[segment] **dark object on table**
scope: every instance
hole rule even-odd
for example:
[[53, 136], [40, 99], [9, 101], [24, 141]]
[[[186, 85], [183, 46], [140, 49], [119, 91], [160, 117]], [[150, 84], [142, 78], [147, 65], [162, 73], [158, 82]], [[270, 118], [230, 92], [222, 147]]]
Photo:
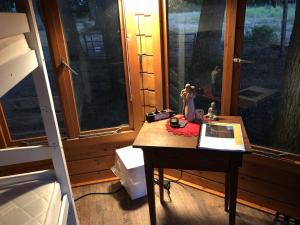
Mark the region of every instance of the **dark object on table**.
[[167, 110], [163, 110], [159, 111], [156, 110], [155, 112], [147, 113], [146, 116], [146, 121], [148, 122], [152, 122], [160, 120], [169, 118], [175, 115], [175, 111], [168, 109]]
[[182, 128], [186, 126], [187, 122], [186, 120], [179, 120], [179, 119], [175, 117], [171, 117], [173, 118], [170, 118], [170, 126], [174, 128]]
[[279, 212], [277, 212], [274, 219], [273, 224], [276, 225], [300, 225], [300, 221], [296, 219], [283, 214]]
[[204, 110], [202, 109], [196, 109], [195, 112], [195, 122], [198, 123], [202, 124], [204, 119]]

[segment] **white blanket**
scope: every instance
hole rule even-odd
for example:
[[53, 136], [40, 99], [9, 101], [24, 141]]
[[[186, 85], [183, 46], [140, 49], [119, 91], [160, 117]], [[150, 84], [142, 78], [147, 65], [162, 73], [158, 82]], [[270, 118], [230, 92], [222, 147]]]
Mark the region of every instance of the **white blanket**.
[[23, 55], [29, 52], [31, 50], [30, 49], [27, 42], [25, 37], [24, 34], [20, 34], [20, 35], [13, 36], [6, 38], [0, 39], [0, 65], [13, 59], [19, 57], [17, 56]]

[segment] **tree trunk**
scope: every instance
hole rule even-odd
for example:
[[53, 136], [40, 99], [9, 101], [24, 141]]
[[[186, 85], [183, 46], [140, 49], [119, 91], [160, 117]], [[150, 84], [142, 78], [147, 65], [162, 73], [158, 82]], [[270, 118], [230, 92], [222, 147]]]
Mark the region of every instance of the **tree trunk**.
[[121, 39], [120, 24], [118, 6], [118, 1], [104, 0], [97, 0], [97, 9], [95, 26], [101, 30], [103, 41], [104, 49], [110, 77], [111, 87], [113, 92], [119, 94], [125, 94], [124, 90], [123, 63], [122, 52]]
[[273, 132], [271, 135], [272, 146], [276, 146], [277, 148], [281, 148], [292, 152], [296, 152], [300, 153], [300, 85], [300, 0], [297, 0], [296, 4], [296, 8], [295, 19], [287, 54], [285, 68], [285, 78], [283, 90], [280, 101], [280, 106], [277, 118], [274, 123], [274, 127]]
[[14, 4], [14, 1], [12, 0], [1, 0], [0, 3], [0, 11], [3, 12], [11, 12], [13, 8]]
[[88, 0], [89, 14], [89, 20], [95, 20], [96, 14], [96, 0]]
[[82, 108], [86, 99], [87, 102], [91, 102], [91, 90], [90, 83], [89, 79], [88, 66], [85, 53], [82, 47], [80, 40], [80, 36], [77, 29], [76, 25], [76, 21], [72, 13], [70, 5], [70, 1], [62, 0], [59, 3], [61, 10], [60, 9], [63, 23], [64, 31], [66, 39], [70, 61], [71, 66], [75, 67], [79, 66], [79, 77], [75, 77], [76, 80], [81, 79], [82, 83], [83, 83], [83, 87], [76, 82], [75, 88], [75, 92], [78, 111], [79, 117], [81, 114]]
[[210, 74], [213, 69], [217, 66], [221, 66], [222, 62], [222, 48], [221, 41], [223, 24], [226, 4], [226, 0], [204, 0], [201, 9], [201, 14], [200, 16], [198, 30], [191, 61], [190, 72], [187, 81], [195, 82], [200, 85], [204, 86], [210, 83]]

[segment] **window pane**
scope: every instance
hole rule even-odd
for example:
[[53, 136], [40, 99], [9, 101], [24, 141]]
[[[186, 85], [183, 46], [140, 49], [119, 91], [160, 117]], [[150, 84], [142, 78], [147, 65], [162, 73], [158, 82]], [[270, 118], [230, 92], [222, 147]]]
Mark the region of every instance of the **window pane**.
[[195, 87], [198, 93], [195, 102], [195, 107], [204, 109], [206, 111], [212, 101], [216, 102], [218, 111], [220, 112], [220, 101], [222, 81], [223, 55], [224, 34], [225, 14], [226, 0], [207, 0], [199, 1], [177, 0], [168, 0], [168, 26], [169, 48], [169, 82], [170, 108], [180, 113], [182, 112], [182, 100], [180, 96], [180, 92], [188, 82]]
[[0, 1], [0, 12], [16, 12], [15, 0], [7, 0], [5, 1]]
[[126, 93], [126, 88], [122, 53], [121, 36], [117, 0], [86, 1], [72, 0], [59, 0], [60, 9], [68, 50], [71, 67], [80, 74], [77, 76], [73, 74], [73, 80], [76, 98], [78, 114], [80, 121], [81, 130], [88, 130], [116, 126], [124, 124], [128, 124], [128, 111]]
[[[22, 81], [4, 96], [1, 99], [7, 122], [12, 138], [15, 139], [35, 137], [45, 135], [45, 133], [40, 110], [34, 85], [32, 76], [29, 75]], [[47, 39], [45, 30], [43, 22], [40, 16], [40, 10], [37, 9], [37, 5], [34, 3], [36, 17], [41, 41], [45, 58], [51, 88], [55, 105], [56, 113], [58, 119], [60, 130], [64, 134], [63, 121], [62, 116], [60, 108], [58, 94], [56, 88], [55, 80], [52, 68], [51, 58], [49, 52]], [[1, 4], [1, 10], [9, 12], [10, 11], [15, 11], [15, 6], [14, 1], [3, 1], [3, 7]]]
[[[282, 0], [276, 5], [269, 4], [269, 1], [262, 1], [266, 3], [258, 4], [248, 3], [246, 9], [245, 28], [243, 48], [243, 59], [253, 60], [254, 63], [246, 64], [242, 64], [241, 73], [241, 87], [239, 99], [240, 103], [240, 111], [244, 121], [251, 143], [266, 146], [278, 148], [300, 153], [299, 149], [300, 143], [300, 118], [299, 114], [300, 92], [300, 69], [299, 65], [300, 45], [300, 25], [299, 21], [300, 13], [299, 0], [297, 10], [298, 16], [295, 17], [295, 12], [296, 6], [295, 1], [290, 1], [285, 8]], [[287, 10], [287, 17], [284, 16], [284, 10]], [[294, 23], [296, 17], [298, 21]]]

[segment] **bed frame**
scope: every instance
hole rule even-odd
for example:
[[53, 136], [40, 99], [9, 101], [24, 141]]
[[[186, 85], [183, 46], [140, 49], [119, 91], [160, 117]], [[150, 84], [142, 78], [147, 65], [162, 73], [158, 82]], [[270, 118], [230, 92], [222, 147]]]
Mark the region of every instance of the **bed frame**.
[[52, 159], [54, 169], [54, 173], [50, 171], [42, 171], [0, 178], [0, 183], [11, 183], [22, 180], [24, 181], [38, 179], [42, 179], [53, 175], [60, 184], [63, 197], [61, 211], [59, 219], [59, 224], [65, 224], [68, 219], [68, 224], [75, 225], [79, 224], [74, 202], [72, 195], [72, 191], [64, 153], [57, 121], [50, 87], [43, 53], [34, 12], [32, 0], [24, 0], [26, 3], [26, 13], [0, 13], [0, 39], [6, 38], [22, 34], [24, 34], [30, 49], [27, 53], [18, 56], [6, 62], [0, 64], [0, 98], [20, 82], [27, 76], [32, 74], [38, 98], [39, 104], [46, 133], [48, 140], [48, 146], [39, 146], [19, 147], [0, 149], [0, 166], [4, 166], [8, 165], [48, 159]]

